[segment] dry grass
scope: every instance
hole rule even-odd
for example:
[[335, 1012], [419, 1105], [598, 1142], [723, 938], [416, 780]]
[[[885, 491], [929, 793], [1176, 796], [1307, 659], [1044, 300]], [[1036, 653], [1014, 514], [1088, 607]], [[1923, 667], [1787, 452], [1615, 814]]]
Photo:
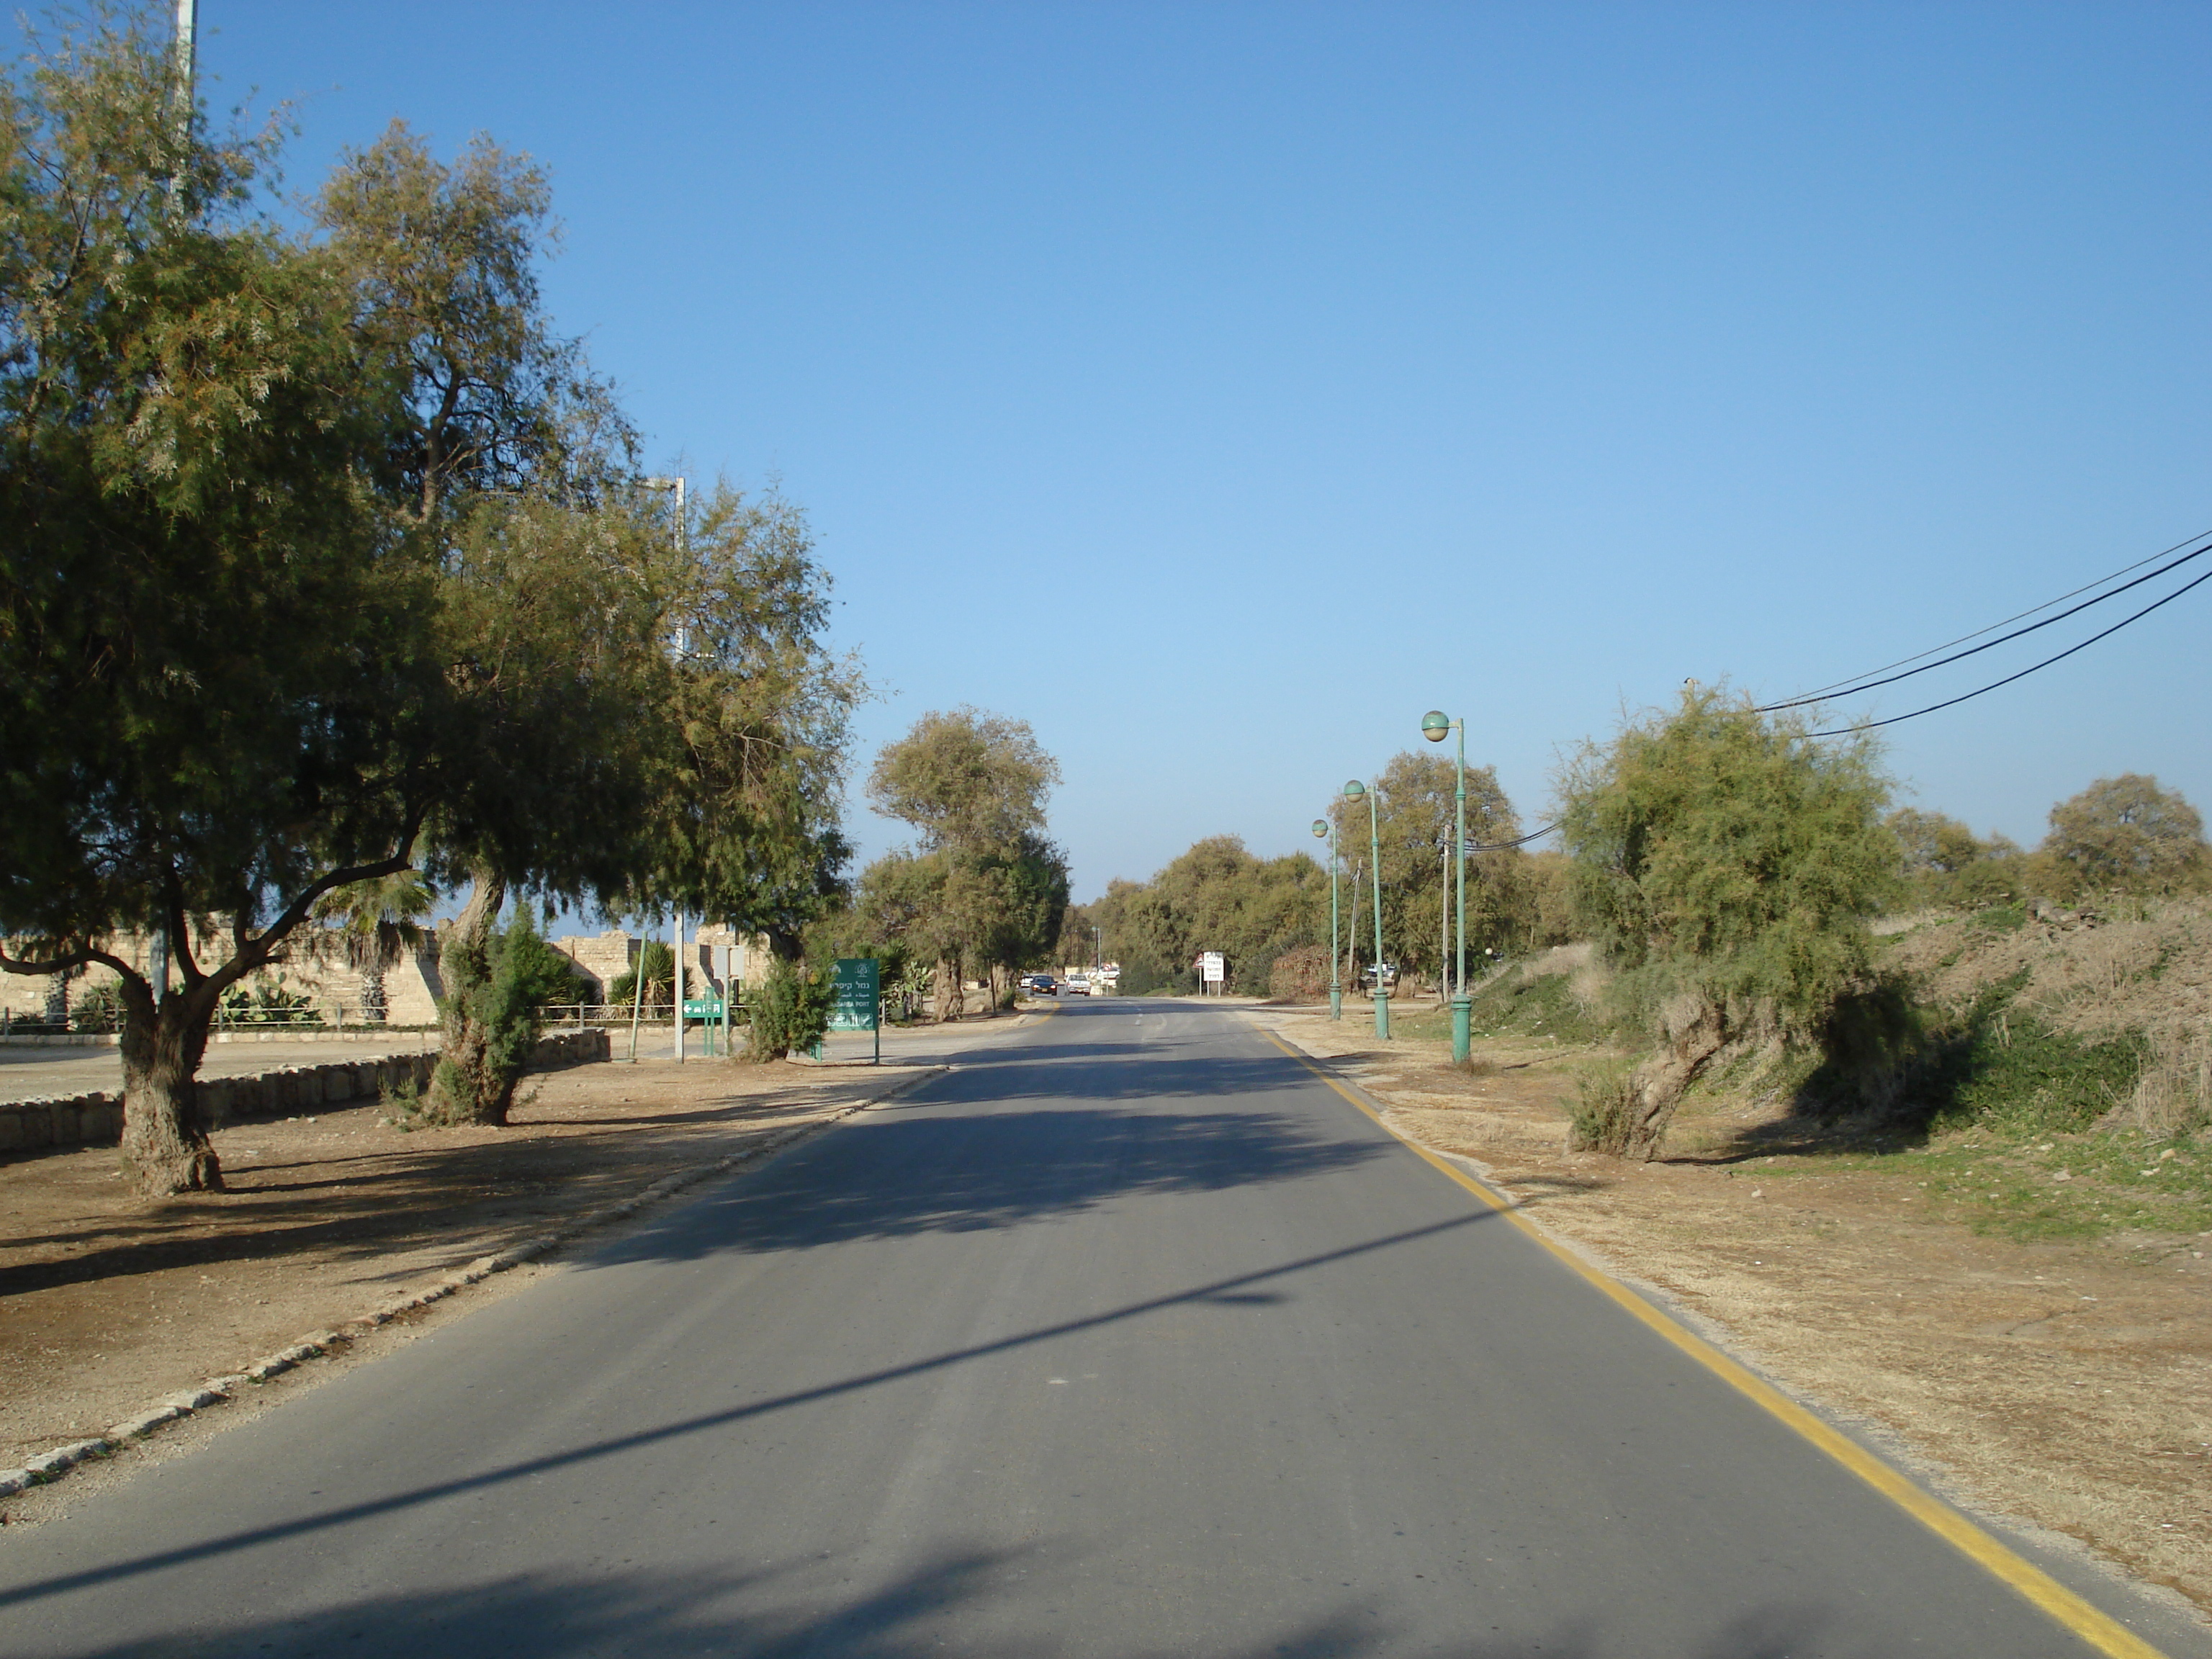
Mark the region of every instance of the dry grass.
[[1927, 923], [1899, 937], [1890, 955], [1894, 963], [1922, 977], [1934, 1000], [1948, 1006], [1962, 1007], [1985, 987], [2023, 975], [2026, 981], [2014, 1005], [2057, 1030], [2088, 1037], [2134, 1030], [2151, 1034], [2201, 1028], [2212, 1018], [2212, 902], [2198, 898], [2131, 901], [2125, 915], [2091, 922], [2054, 923], [2033, 920], [2007, 932], [1965, 917]]

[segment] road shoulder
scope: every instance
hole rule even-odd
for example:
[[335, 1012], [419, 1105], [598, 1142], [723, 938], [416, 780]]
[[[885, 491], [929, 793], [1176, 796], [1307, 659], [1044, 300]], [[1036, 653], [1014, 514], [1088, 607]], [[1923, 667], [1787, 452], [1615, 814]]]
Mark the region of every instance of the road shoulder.
[[1820, 1401], [1977, 1511], [2004, 1516], [2169, 1593], [2174, 1617], [2199, 1632], [2212, 1593], [2204, 1516], [2212, 1511], [2212, 1391], [2202, 1282], [2187, 1274], [2156, 1277], [2110, 1251], [1986, 1237], [1930, 1216], [1923, 1196], [1862, 1171], [1826, 1176], [1811, 1159], [1720, 1163], [1700, 1158], [1643, 1166], [1564, 1151], [1573, 1057], [1553, 1044], [1479, 1044], [1480, 1075], [1456, 1072], [1439, 1043], [1376, 1041], [1369, 1029], [1308, 1009], [1244, 1010], [1245, 1017], [1356, 1085], [1401, 1138], [1462, 1162], [1553, 1241], [1642, 1284], [1802, 1399]]

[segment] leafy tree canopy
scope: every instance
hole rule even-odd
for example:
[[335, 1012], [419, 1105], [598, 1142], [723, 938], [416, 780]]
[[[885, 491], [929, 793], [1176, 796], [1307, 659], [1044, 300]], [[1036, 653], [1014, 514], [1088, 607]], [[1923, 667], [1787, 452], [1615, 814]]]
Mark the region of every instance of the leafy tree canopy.
[[1023, 835], [1043, 830], [1049, 790], [1061, 780], [1059, 764], [1040, 746], [1029, 723], [965, 708], [926, 714], [901, 741], [886, 747], [871, 770], [866, 793], [876, 811], [914, 826], [926, 848], [1011, 846]]
[[2201, 815], [2176, 791], [2162, 788], [2154, 775], [2125, 774], [2100, 780], [2052, 808], [2044, 850], [2069, 866], [2085, 886], [2140, 892], [2167, 892], [2200, 882], [2211, 872]]
[[1777, 1016], [1802, 1037], [1817, 1041], [1837, 1001], [1870, 977], [1872, 942], [1867, 924], [1897, 892], [1898, 841], [1881, 821], [1890, 788], [1870, 738], [1815, 741], [1799, 717], [1761, 715], [1747, 700], [1692, 685], [1674, 711], [1628, 724], [1609, 744], [1588, 744], [1561, 775], [1562, 835], [1571, 859], [1573, 908], [1666, 1046], [1637, 1068], [1618, 1100], [1581, 1122], [1585, 1143], [1607, 1151], [1652, 1153], [1684, 1091], [1732, 1036]]

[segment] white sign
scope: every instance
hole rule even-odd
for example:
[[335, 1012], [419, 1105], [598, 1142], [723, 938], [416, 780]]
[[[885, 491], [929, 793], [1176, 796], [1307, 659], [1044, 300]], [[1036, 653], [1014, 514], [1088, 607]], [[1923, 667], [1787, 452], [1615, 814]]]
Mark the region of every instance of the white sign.
[[1202, 980], [1210, 985], [1225, 982], [1225, 964], [1223, 952], [1209, 951], [1201, 954], [1200, 962]]

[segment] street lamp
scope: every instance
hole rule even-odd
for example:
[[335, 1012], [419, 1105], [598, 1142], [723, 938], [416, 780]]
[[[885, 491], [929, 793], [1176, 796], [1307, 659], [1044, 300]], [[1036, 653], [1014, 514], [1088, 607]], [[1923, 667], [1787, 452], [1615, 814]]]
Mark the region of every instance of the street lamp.
[[1455, 1063], [1468, 1060], [1470, 1051], [1471, 1000], [1467, 991], [1465, 893], [1467, 848], [1464, 721], [1451, 720], [1442, 712], [1432, 710], [1423, 716], [1420, 725], [1423, 736], [1431, 742], [1441, 742], [1447, 733], [1457, 732], [1455, 763], [1455, 815], [1454, 851], [1456, 880], [1456, 968], [1454, 994], [1450, 1000], [1453, 1058]]
[[1388, 1041], [1390, 1036], [1388, 996], [1384, 983], [1382, 927], [1380, 912], [1379, 820], [1376, 790], [1356, 780], [1346, 782], [1342, 793], [1346, 798], [1355, 800], [1364, 797], [1370, 810], [1370, 861], [1373, 884], [1376, 987], [1374, 993], [1376, 1036]]
[[1331, 972], [1329, 989], [1330, 1016], [1333, 1020], [1341, 1020], [1341, 992], [1340, 975], [1340, 949], [1339, 939], [1339, 857], [1333, 824], [1327, 819], [1316, 819], [1312, 825], [1312, 832], [1316, 838], [1326, 838], [1329, 845], [1329, 866], [1331, 885], [1331, 939], [1330, 957]]

